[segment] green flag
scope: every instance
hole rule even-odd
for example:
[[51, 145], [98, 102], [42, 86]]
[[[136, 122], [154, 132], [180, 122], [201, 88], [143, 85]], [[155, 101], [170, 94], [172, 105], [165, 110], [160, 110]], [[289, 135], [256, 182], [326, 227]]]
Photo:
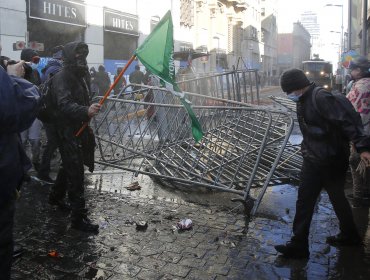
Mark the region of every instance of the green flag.
[[[175, 81], [175, 70], [173, 56], [174, 49], [173, 44], [173, 26], [171, 13], [169, 10], [158, 24], [157, 24], [155, 28], [142, 44], [135, 52], [135, 54], [146, 68], [151, 72], [166, 82], [172, 85], [174, 90], [178, 92], [182, 92]], [[192, 132], [194, 140], [197, 142], [202, 138], [203, 134], [201, 126], [188, 101], [184, 97], [180, 97], [181, 102], [187, 111], [192, 123]]]

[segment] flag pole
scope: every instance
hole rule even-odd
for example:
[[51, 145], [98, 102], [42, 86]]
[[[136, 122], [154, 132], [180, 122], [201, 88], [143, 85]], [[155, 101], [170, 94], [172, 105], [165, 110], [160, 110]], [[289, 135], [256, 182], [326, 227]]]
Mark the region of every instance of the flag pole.
[[[101, 100], [100, 98], [99, 104], [102, 105], [108, 97], [113, 89], [117, 84], [127, 69], [134, 60], [136, 57], [136, 55], [133, 55], [121, 71], [113, 83], [110, 87], [105, 94]], [[80, 135], [87, 126], [89, 122], [85, 122], [81, 127], [77, 133], [75, 135], [76, 137], [80, 136]]]

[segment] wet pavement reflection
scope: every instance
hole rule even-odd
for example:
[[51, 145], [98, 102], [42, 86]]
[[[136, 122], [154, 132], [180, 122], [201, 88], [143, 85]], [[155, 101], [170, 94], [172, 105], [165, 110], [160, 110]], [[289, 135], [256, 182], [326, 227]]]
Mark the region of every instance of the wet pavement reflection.
[[[106, 172], [102, 171], [88, 176], [87, 201], [91, 219], [100, 225], [100, 234], [91, 235], [70, 229], [69, 214], [54, 208], [47, 203], [49, 187], [34, 183], [24, 186], [18, 203], [15, 224], [15, 241], [25, 247], [25, 253], [14, 261], [12, 279], [216, 279], [368, 279], [370, 271], [370, 251], [369, 208], [354, 208], [355, 219], [364, 238], [364, 247], [347, 247], [339, 248], [331, 247], [325, 243], [326, 236], [338, 233], [338, 224], [326, 193], [321, 195], [311, 227], [310, 246], [311, 254], [309, 260], [291, 260], [280, 257], [272, 246], [289, 240], [295, 210], [296, 188], [290, 185], [276, 186], [268, 189], [256, 216], [250, 219], [246, 218], [240, 205], [231, 201], [235, 194], [196, 189], [181, 189], [161, 186], [146, 176], [133, 177], [130, 172]], [[176, 223], [185, 218], [191, 219], [194, 226], [189, 230], [179, 231], [176, 227]], [[130, 191], [125, 188], [132, 182], [137, 180], [141, 190]], [[148, 222], [148, 229], [137, 230], [136, 223], [142, 221]]]

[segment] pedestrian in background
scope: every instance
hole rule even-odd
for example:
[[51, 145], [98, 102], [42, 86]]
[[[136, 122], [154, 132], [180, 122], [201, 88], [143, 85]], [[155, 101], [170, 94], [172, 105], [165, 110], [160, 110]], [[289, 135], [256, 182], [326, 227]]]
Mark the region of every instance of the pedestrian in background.
[[90, 100], [91, 100], [95, 97], [99, 95], [99, 88], [95, 80], [96, 76], [96, 72], [97, 73], [94, 67], [91, 67], [90, 70], [90, 89], [91, 87]]
[[63, 54], [64, 61], [62, 70], [56, 74], [53, 79], [51, 94], [56, 101], [57, 135], [58, 146], [62, 161], [56, 180], [49, 195], [49, 203], [65, 209], [68, 208], [65, 201], [67, 191], [70, 205], [72, 211], [71, 216], [71, 227], [75, 229], [87, 232], [98, 232], [98, 225], [92, 223], [88, 217], [85, 203], [84, 190], [84, 164], [88, 167], [91, 173], [94, 169], [94, 160], [95, 140], [93, 132], [89, 126], [77, 137], [76, 132], [80, 129], [82, 124], [88, 121], [99, 112], [101, 105], [97, 103], [90, 105], [89, 93], [90, 91], [89, 71], [86, 58], [89, 52], [88, 47], [84, 42], [71, 42], [64, 45]]
[[[22, 142], [25, 148], [28, 141], [31, 146], [31, 157], [33, 166], [36, 171], [39, 169], [40, 161], [41, 139], [40, 140], [41, 134], [41, 129], [42, 125], [41, 120], [35, 119], [31, 126], [26, 130], [21, 133]], [[40, 75], [37, 69], [37, 66], [40, 60], [39, 54], [36, 51], [28, 48], [22, 50], [20, 58], [26, 62], [26, 70], [24, 78], [38, 87], [41, 83]]]
[[[125, 77], [123, 76], [122, 76], [114, 88], [114, 94], [117, 95], [121, 92], [122, 89], [126, 86], [127, 82]], [[116, 75], [114, 76], [114, 80], [116, 80], [122, 70], [121, 66], [120, 68], [119, 66], [116, 71]]]
[[358, 245], [362, 242], [353, 219], [351, 208], [346, 198], [344, 191], [345, 180], [349, 162], [349, 141], [351, 141], [363, 160], [370, 165], [370, 137], [364, 134], [361, 120], [347, 99], [343, 98], [344, 103], [339, 103], [331, 93], [323, 89], [316, 93], [316, 107], [313, 100], [313, 92], [316, 87], [315, 83], [311, 83], [300, 69], [290, 69], [283, 73], [280, 80], [282, 90], [287, 93], [289, 98], [297, 103], [297, 116], [303, 139], [301, 146], [301, 151], [303, 158], [303, 165], [301, 169], [300, 180], [296, 205], [296, 211], [293, 223], [293, 235], [290, 241], [283, 245], [278, 245], [274, 248], [286, 257], [291, 258], [309, 258], [309, 244], [308, 239], [310, 226], [316, 203], [322, 189], [326, 190], [339, 222], [340, 233], [334, 236], [327, 237], [326, 242], [332, 246], [345, 245]]
[[101, 64], [98, 68], [98, 72], [96, 72], [94, 80], [94, 82], [97, 86], [99, 90], [99, 95], [104, 95], [105, 93], [109, 88], [111, 83], [110, 84], [110, 79], [108, 74], [105, 70], [105, 67], [102, 65]]
[[140, 72], [140, 66], [138, 65], [135, 66], [135, 71], [132, 72], [129, 76], [129, 82], [137, 85], [133, 86], [133, 91], [139, 90], [141, 87], [138, 85], [143, 84], [142, 83], [144, 79], [144, 74], [141, 70]]
[[0, 176], [1, 180], [0, 189], [0, 280], [10, 280], [11, 266], [13, 258], [13, 229], [15, 209], [15, 200], [26, 171], [31, 167], [31, 163], [23, 149], [20, 138], [19, 133], [29, 127], [35, 119], [38, 107], [38, 103], [39, 95], [37, 87], [31, 83], [18, 77], [23, 77], [25, 73], [23, 60], [18, 63], [13, 65], [5, 65], [8, 73], [0, 66]]
[[[52, 158], [58, 147], [57, 140], [57, 134], [55, 124], [43, 122], [43, 126], [46, 134], [47, 142], [42, 154], [41, 158], [41, 162], [39, 168], [37, 172], [37, 177], [41, 180], [47, 183], [54, 183], [54, 180], [50, 176], [50, 166]], [[63, 61], [63, 46], [57, 46], [52, 49], [52, 59], [50, 59], [44, 69], [42, 77], [42, 83], [48, 83], [52, 77], [62, 69]]]
[[[367, 135], [370, 135], [370, 63], [366, 57], [358, 57], [350, 63], [349, 69], [353, 82], [350, 90], [347, 96], [357, 112], [360, 114], [362, 122], [364, 126], [364, 130]], [[370, 168], [365, 168], [363, 173], [358, 167], [361, 161], [360, 155], [353, 146], [351, 147], [350, 166], [353, 183], [352, 205], [355, 207], [368, 207], [370, 199]]]

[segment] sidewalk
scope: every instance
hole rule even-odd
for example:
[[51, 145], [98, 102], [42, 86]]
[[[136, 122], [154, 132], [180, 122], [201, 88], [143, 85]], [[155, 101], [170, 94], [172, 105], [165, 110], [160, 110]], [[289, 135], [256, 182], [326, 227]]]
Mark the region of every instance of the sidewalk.
[[[142, 187], [139, 191], [129, 192], [125, 188], [128, 184], [120, 174], [98, 174], [89, 176], [91, 183], [87, 190], [87, 201], [91, 218], [100, 225], [100, 234], [90, 235], [70, 229], [68, 215], [53, 208], [47, 204], [48, 187], [35, 184], [24, 187], [18, 205], [15, 224], [15, 238], [27, 250], [13, 265], [13, 279], [194, 279], [367, 279], [370, 272], [369, 244], [370, 238], [370, 231], [367, 231], [364, 248], [344, 248], [336, 249], [325, 244], [325, 237], [338, 231], [336, 219], [326, 194], [323, 194], [313, 221], [309, 260], [288, 260], [278, 256], [273, 246], [289, 239], [297, 189], [290, 186], [273, 187], [267, 192], [256, 217], [247, 222], [240, 208], [232, 210], [237, 204], [231, 204], [228, 199], [236, 195], [223, 194], [224, 201], [213, 192], [194, 193], [162, 188], [145, 177], [140, 177], [139, 182]], [[364, 234], [368, 224], [368, 209], [356, 209], [356, 216]], [[180, 232], [175, 228], [176, 223], [183, 218], [190, 218], [193, 222], [192, 230]], [[148, 221], [148, 228], [144, 231], [135, 230], [137, 221]], [[47, 256], [53, 249], [58, 253], [59, 257]]]

